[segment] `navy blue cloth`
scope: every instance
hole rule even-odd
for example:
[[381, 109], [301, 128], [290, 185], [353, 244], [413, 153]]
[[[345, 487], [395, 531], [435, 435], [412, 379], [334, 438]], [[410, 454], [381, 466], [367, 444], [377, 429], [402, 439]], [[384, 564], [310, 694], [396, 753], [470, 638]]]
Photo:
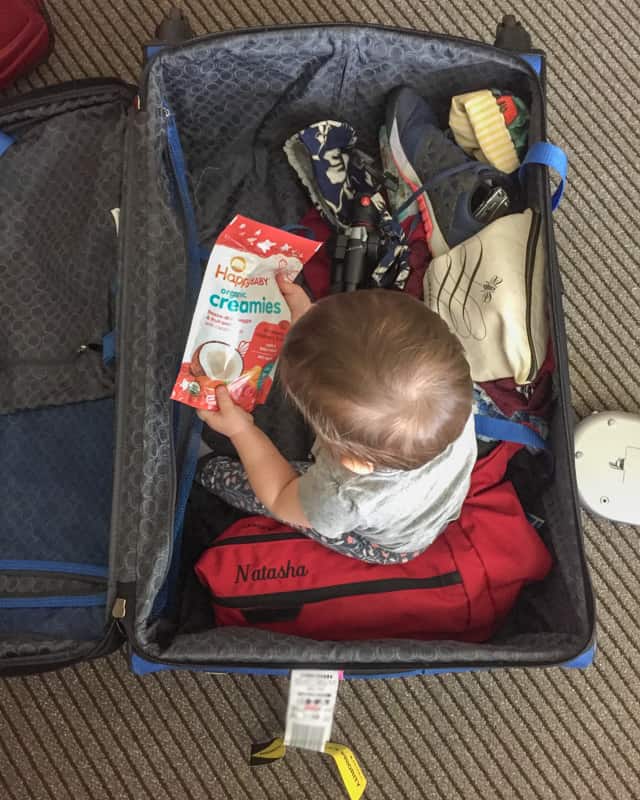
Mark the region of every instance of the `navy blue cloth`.
[[348, 231], [352, 223], [355, 198], [363, 194], [370, 195], [379, 214], [380, 252], [377, 264], [371, 275], [373, 285], [383, 288], [404, 289], [410, 273], [408, 262], [408, 242], [399, 221], [389, 213], [383, 193], [384, 176], [375, 165], [374, 159], [356, 148], [357, 137], [353, 128], [346, 123], [326, 120], [313, 124], [294, 135], [284, 144], [284, 150], [290, 163], [307, 190], [314, 205], [336, 230]]
[[4, 559], [35, 559], [83, 563], [103, 566], [108, 563], [111, 507], [114, 434], [114, 403], [110, 399], [21, 412], [0, 416], [0, 551]]
[[105, 604], [86, 608], [64, 608], [0, 609], [0, 636], [40, 636], [50, 638], [84, 641], [98, 641], [104, 633], [105, 619]]
[[373, 193], [375, 186], [355, 149], [357, 138], [353, 128], [347, 124], [328, 121], [323, 121], [310, 126], [299, 133], [298, 138], [309, 153], [316, 187], [324, 202], [332, 211], [334, 215], [333, 224], [340, 223], [345, 226], [349, 226], [353, 212], [353, 200], [357, 194]]

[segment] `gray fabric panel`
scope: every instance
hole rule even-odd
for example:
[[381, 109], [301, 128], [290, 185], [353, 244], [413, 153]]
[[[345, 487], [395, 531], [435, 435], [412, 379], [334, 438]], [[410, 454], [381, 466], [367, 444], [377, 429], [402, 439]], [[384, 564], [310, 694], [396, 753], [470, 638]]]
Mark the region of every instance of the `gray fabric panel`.
[[[390, 672], [422, 667], [435, 667], [454, 664], [461, 667], [497, 664], [504, 662], [514, 665], [544, 664], [562, 659], [569, 650], [577, 656], [585, 646], [584, 638], [563, 633], [527, 634], [512, 636], [508, 643], [481, 645], [456, 642], [423, 642], [393, 639], [362, 642], [321, 642], [254, 629], [228, 627], [181, 635], [165, 648], [153, 643], [144, 648], [150, 657], [162, 662], [175, 663], [209, 664], [214, 672], [217, 664], [222, 668], [227, 664], [280, 668], [312, 666], [344, 668], [354, 672], [371, 670], [371, 665], [390, 665], [382, 672]], [[156, 631], [152, 627], [148, 638]]]
[[112, 526], [116, 549], [116, 577], [125, 582], [152, 572], [156, 579], [156, 592], [166, 569], [171, 540], [174, 498], [171, 488], [174, 473], [170, 393], [183, 345], [181, 335], [184, 306], [185, 246], [175, 213], [169, 204], [169, 191], [164, 166], [164, 119], [159, 108], [152, 123], [144, 113], [130, 117], [129, 134], [132, 157], [126, 168], [126, 221], [122, 232], [125, 260], [131, 267], [121, 277], [123, 306], [128, 309], [119, 326], [118, 450], [121, 458], [121, 470], [116, 472], [115, 494], [118, 498]]
[[36, 660], [40, 660], [46, 663], [53, 663], [57, 660], [64, 660], [75, 657], [79, 659], [86, 657], [94, 646], [93, 642], [86, 642], [80, 643], [73, 639], [49, 638], [42, 636], [29, 636], [22, 634], [14, 637], [3, 636], [0, 642], [0, 657], [5, 668], [10, 668], [12, 659], [31, 659], [31, 669], [37, 669]]
[[[113, 327], [111, 291], [116, 259], [116, 230], [110, 210], [119, 206], [123, 136], [123, 106], [111, 97], [98, 107], [83, 108], [70, 101], [44, 109], [36, 109], [3, 117], [0, 111], [0, 127], [17, 140], [0, 161], [0, 238], [3, 247], [0, 256], [0, 413], [23, 409], [103, 398], [113, 393], [114, 371], [104, 366], [100, 352], [85, 347], [90, 344], [101, 345], [102, 336]], [[37, 114], [44, 113], [48, 119], [39, 124]]]
[[0, 596], [15, 597], [19, 596], [32, 597], [51, 595], [83, 595], [103, 591], [106, 581], [76, 579], [68, 577], [62, 577], [52, 574], [28, 574], [17, 572], [0, 572]]

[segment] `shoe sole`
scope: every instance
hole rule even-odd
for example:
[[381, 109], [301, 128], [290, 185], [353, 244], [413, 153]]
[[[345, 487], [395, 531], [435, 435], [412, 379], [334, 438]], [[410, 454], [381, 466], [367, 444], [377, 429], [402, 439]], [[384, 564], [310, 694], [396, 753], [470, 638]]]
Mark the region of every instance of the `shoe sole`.
[[[423, 190], [416, 197], [426, 235], [428, 245], [433, 257], [449, 252], [450, 248], [445, 239], [438, 225], [433, 208], [427, 192]], [[416, 192], [422, 184], [402, 146], [396, 121], [394, 117], [391, 128], [388, 132], [391, 155], [401, 178], [410, 188], [412, 192]]]

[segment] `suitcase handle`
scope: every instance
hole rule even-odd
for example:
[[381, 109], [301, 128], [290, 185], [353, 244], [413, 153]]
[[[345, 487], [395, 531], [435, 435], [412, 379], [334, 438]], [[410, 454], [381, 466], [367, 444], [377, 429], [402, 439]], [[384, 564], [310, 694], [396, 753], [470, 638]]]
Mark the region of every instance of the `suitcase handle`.
[[519, 20], [517, 20], [513, 14], [506, 14], [497, 26], [494, 46], [502, 49], [511, 50], [519, 52], [526, 52], [532, 49], [532, 37]]
[[143, 61], [145, 62], [162, 49], [166, 47], [173, 47], [193, 38], [194, 34], [187, 17], [182, 10], [175, 6], [172, 6], [169, 11], [158, 25], [156, 29], [154, 39], [143, 46]]

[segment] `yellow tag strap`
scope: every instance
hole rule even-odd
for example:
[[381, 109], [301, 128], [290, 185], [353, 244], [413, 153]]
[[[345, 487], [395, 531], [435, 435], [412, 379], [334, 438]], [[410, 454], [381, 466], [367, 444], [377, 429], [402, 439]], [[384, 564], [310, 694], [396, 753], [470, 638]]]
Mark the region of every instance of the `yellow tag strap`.
[[270, 741], [261, 743], [256, 743], [251, 746], [251, 752], [249, 762], [249, 766], [259, 766], [271, 763], [285, 757], [286, 749], [283, 738], [277, 737]]
[[365, 777], [353, 752], [346, 746], [330, 742], [326, 742], [324, 752], [332, 756], [337, 766], [338, 770], [348, 794], [350, 800], [360, 800], [365, 790], [367, 782]]
[[[365, 790], [367, 783], [366, 779], [354, 754], [349, 748], [343, 745], [327, 741], [323, 753], [332, 756], [350, 800], [360, 800]], [[286, 748], [282, 737], [277, 737], [269, 741], [252, 745], [249, 765], [253, 767], [271, 764], [285, 756]]]

